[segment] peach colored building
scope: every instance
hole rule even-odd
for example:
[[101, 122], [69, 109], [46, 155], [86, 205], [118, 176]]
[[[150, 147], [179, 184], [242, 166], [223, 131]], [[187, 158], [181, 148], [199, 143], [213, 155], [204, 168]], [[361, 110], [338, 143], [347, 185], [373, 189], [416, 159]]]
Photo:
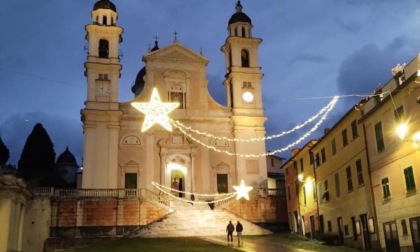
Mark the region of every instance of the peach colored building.
[[316, 140], [312, 140], [299, 149], [292, 150], [292, 157], [283, 164], [282, 168], [285, 174], [286, 196], [288, 209], [289, 227], [292, 232], [302, 234], [312, 238], [316, 237], [319, 229], [318, 226], [318, 219], [316, 195], [316, 187], [315, 176], [310, 151], [311, 147], [316, 143]]
[[[388, 251], [420, 251], [420, 194], [419, 190], [420, 182], [420, 154], [419, 150], [420, 136], [420, 58], [418, 54], [410, 63], [405, 66], [398, 65], [393, 71], [394, 76], [381, 88], [376, 91], [361, 107], [364, 115], [361, 119], [366, 131], [367, 148], [369, 158], [372, 182], [372, 187], [377, 216], [375, 230], [379, 236], [381, 249]], [[397, 135], [396, 128], [404, 122], [407, 126], [405, 134]]]

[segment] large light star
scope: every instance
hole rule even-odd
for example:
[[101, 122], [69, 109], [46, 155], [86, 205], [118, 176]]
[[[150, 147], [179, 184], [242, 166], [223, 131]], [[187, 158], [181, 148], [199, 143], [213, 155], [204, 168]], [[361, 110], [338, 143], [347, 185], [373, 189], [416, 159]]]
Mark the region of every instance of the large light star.
[[237, 192], [236, 200], [237, 200], [243, 197], [244, 198], [248, 200], [249, 200], [249, 196], [248, 193], [254, 188], [252, 187], [245, 186], [245, 184], [243, 180], [241, 180], [241, 182], [240, 186], [233, 186], [233, 187]]
[[141, 102], [132, 102], [131, 105], [141, 112], [146, 115], [143, 124], [141, 131], [144, 132], [151, 128], [154, 124], [158, 123], [168, 131], [172, 131], [172, 127], [171, 127], [168, 115], [172, 111], [179, 106], [179, 103], [162, 103], [156, 88], [154, 88], [152, 92], [151, 98], [149, 103]]

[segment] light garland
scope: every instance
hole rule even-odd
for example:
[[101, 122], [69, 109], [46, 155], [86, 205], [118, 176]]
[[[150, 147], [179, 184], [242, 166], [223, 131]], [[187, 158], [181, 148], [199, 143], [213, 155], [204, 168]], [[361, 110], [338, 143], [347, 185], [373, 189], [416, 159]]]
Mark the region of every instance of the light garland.
[[179, 103], [162, 103], [157, 90], [158, 89], [154, 88], [153, 89], [151, 97], [150, 102], [132, 102], [131, 105], [141, 112], [146, 115], [143, 124], [141, 132], [145, 132], [155, 124], [158, 123], [168, 131], [172, 131], [171, 124], [170, 125], [168, 114], [172, 111], [179, 106]]
[[321, 115], [325, 113], [325, 111], [329, 109], [330, 107], [334, 107], [339, 97], [335, 96], [328, 105], [321, 109], [317, 114], [313, 116], [303, 123], [287, 131], [284, 131], [278, 134], [275, 134], [270, 136], [255, 138], [250, 138], [246, 139], [242, 138], [234, 138], [222, 137], [216, 136], [210, 133], [197, 130], [190, 127], [186, 126], [177, 120], [169, 119], [172, 124], [178, 128], [182, 128], [186, 131], [188, 131], [204, 136], [215, 139], [221, 140], [225, 140], [231, 142], [247, 142], [264, 141], [273, 139], [281, 137], [288, 134], [292, 133], [297, 130], [302, 128], [308, 124], [313, 121]]
[[257, 158], [265, 156], [267, 156], [286, 151], [287, 150], [298, 144], [308, 137], [315, 131], [316, 131], [326, 118], [328, 114], [332, 111], [337, 102], [339, 97], [337, 95], [333, 100], [331, 106], [329, 106], [326, 110], [324, 114], [321, 118], [313, 127], [297, 140], [283, 148], [274, 150], [267, 153], [249, 154], [234, 153], [226, 150], [222, 150], [218, 149], [215, 147], [204, 143], [187, 132], [182, 128], [177, 126], [176, 124], [172, 124], [176, 127], [185, 135], [189, 137], [192, 140], [200, 144], [201, 145], [210, 149], [217, 152], [226, 154], [232, 156], [236, 156], [248, 158]]
[[[233, 193], [213, 194], [204, 194], [194, 193], [183, 191], [181, 191], [158, 184], [159, 183], [152, 182], [152, 185], [156, 187], [158, 190], [167, 195], [173, 199], [180, 201], [187, 202], [185, 203], [200, 204], [212, 204], [224, 201], [226, 201], [233, 198], [238, 195], [236, 194], [238, 193]], [[190, 195], [194, 195], [206, 197], [216, 197], [225, 196], [225, 197], [217, 199], [218, 200], [204, 201], [195, 201], [189, 200], [185, 198], [182, 198], [174, 196], [171, 192], [183, 193], [184, 194]], [[169, 190], [170, 192], [166, 191]]]

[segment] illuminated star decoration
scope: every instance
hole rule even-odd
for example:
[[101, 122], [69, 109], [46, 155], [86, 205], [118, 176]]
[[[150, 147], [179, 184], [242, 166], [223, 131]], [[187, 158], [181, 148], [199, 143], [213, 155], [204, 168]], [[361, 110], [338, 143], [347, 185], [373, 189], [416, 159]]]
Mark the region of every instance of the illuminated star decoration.
[[243, 197], [248, 200], [249, 200], [249, 196], [248, 193], [254, 188], [252, 187], [245, 186], [245, 184], [243, 180], [241, 180], [241, 182], [240, 186], [233, 186], [233, 187], [237, 192], [236, 200], [237, 200]]
[[179, 106], [179, 103], [162, 103], [156, 88], [154, 88], [151, 97], [150, 102], [147, 103], [143, 102], [132, 102], [131, 105], [141, 112], [146, 115], [143, 124], [141, 132], [145, 132], [155, 124], [157, 123], [164, 127], [167, 131], [172, 131], [168, 115], [172, 111]]

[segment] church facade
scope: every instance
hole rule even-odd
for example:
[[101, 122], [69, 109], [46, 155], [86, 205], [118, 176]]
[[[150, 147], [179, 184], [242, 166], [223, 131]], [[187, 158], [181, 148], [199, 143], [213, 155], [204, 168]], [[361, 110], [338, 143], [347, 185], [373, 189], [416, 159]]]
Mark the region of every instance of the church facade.
[[[226, 73], [224, 83], [227, 101], [226, 105], [219, 104], [210, 96], [206, 74], [206, 67], [209, 61], [202, 55], [184, 46], [176, 38], [171, 45], [160, 48], [157, 43], [153, 49], [142, 57], [145, 66], [139, 71], [135, 85], [131, 88], [136, 97], [130, 102], [118, 102], [119, 78], [122, 67], [118, 53], [122, 38], [123, 28], [117, 25], [118, 14], [115, 5], [107, 0], [100, 0], [94, 6], [92, 13], [93, 22], [86, 27], [89, 49], [85, 69], [87, 80], [87, 96], [84, 107], [81, 111], [84, 133], [83, 178], [82, 189], [132, 189], [145, 188], [156, 192], [155, 185], [198, 194], [209, 194], [233, 192], [232, 186], [240, 184], [242, 180], [249, 186], [256, 188], [267, 188], [267, 173], [265, 141], [263, 139], [266, 133], [264, 124], [267, 119], [263, 113], [261, 70], [258, 60], [258, 48], [262, 40], [252, 36], [252, 20], [243, 12], [240, 0], [236, 5], [236, 10], [228, 22], [228, 36], [221, 48], [226, 60]], [[179, 106], [169, 114], [172, 132], [157, 124], [146, 131], [141, 131], [146, 116], [131, 105], [134, 103], [148, 103], [155, 88], [162, 103], [178, 102]]]

